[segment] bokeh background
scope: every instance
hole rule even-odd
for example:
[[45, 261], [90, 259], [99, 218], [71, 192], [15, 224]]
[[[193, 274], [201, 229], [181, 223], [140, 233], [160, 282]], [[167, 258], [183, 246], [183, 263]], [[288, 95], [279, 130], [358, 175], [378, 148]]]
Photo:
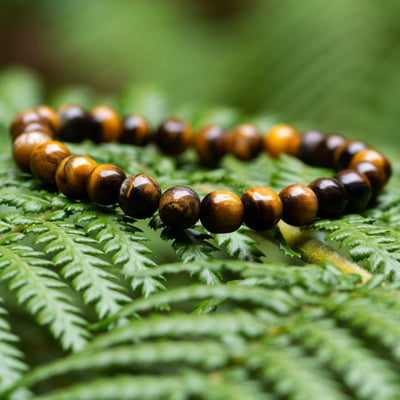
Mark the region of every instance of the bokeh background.
[[400, 123], [400, 2], [396, 0], [337, 0], [328, 2], [317, 0], [115, 0], [0, 0], [0, 55], [1, 71], [23, 65], [39, 75], [43, 83], [46, 96], [50, 98], [63, 87], [83, 87], [106, 96], [138, 88], [153, 87], [167, 94], [173, 109], [215, 107], [234, 107], [248, 117], [269, 116], [275, 121], [293, 123], [303, 129], [310, 127], [368, 140], [377, 147], [394, 149], [398, 146]]

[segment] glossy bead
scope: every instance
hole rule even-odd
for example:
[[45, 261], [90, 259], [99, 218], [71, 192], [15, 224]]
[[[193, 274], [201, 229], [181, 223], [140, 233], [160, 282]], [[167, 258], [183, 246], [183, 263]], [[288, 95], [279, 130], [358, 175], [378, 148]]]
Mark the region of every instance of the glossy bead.
[[55, 178], [58, 189], [67, 197], [71, 200], [87, 200], [88, 196], [86, 188], [88, 177], [90, 173], [98, 164], [92, 159], [86, 156], [80, 155], [75, 156], [70, 156], [64, 159], [59, 165], [57, 169]]
[[316, 194], [318, 201], [318, 211], [317, 215], [323, 218], [336, 218], [343, 214], [347, 203], [347, 195], [346, 190], [342, 183], [336, 179], [330, 178], [318, 178], [309, 183], [309, 188]]
[[336, 149], [334, 153], [334, 163], [337, 170], [341, 170], [349, 168], [350, 161], [355, 154], [367, 148], [367, 145], [360, 141], [355, 140], [351, 141], [347, 141], [341, 146]]
[[161, 189], [157, 182], [150, 176], [143, 174], [136, 174], [125, 179], [121, 186], [119, 197], [119, 204], [124, 213], [134, 218], [142, 219], [150, 217], [158, 208], [161, 195]]
[[14, 131], [14, 134], [12, 134], [12, 141], [16, 141], [14, 140], [19, 136], [24, 133], [36, 131], [34, 132], [42, 132], [53, 138], [54, 137], [54, 133], [53, 132], [47, 124], [43, 122], [44, 123], [35, 122], [31, 122], [24, 126], [22, 131]]
[[281, 199], [283, 207], [283, 211], [282, 220], [289, 224], [296, 226], [302, 226], [311, 223], [317, 215], [318, 209], [318, 200], [316, 195], [309, 187], [299, 184], [295, 184], [288, 186], [281, 191], [279, 195]]
[[164, 121], [159, 127], [156, 133], [155, 139], [158, 146], [162, 152], [168, 155], [178, 155], [182, 153], [190, 146], [192, 139], [192, 133], [191, 129], [189, 125], [183, 121], [176, 118], [171, 118]]
[[176, 186], [168, 189], [161, 196], [159, 204], [159, 215], [161, 220], [169, 227], [177, 229], [184, 229], [188, 228], [196, 223], [199, 217], [200, 211], [200, 199], [196, 192], [186, 186]]
[[63, 144], [56, 141], [49, 141], [37, 146], [30, 157], [30, 168], [34, 176], [45, 184], [55, 184], [55, 176], [57, 168], [61, 161], [70, 156], [70, 150]]
[[310, 165], [318, 165], [318, 161], [317, 154], [318, 148], [325, 139], [325, 135], [318, 131], [312, 130], [305, 132], [302, 136], [299, 151], [298, 157], [304, 162]]
[[73, 104], [64, 104], [58, 110], [58, 115], [60, 120], [61, 126], [59, 133], [59, 138], [62, 140], [77, 143], [81, 142], [86, 139], [94, 139], [96, 136], [95, 124], [91, 120], [88, 113], [81, 107]]
[[301, 136], [294, 128], [289, 125], [281, 124], [272, 127], [267, 133], [264, 139], [264, 147], [271, 157], [278, 158], [281, 153], [286, 154], [294, 156], [298, 155], [301, 139]]
[[352, 157], [349, 168], [353, 168], [353, 165], [359, 162], [366, 161], [371, 163], [382, 169], [386, 176], [388, 180], [392, 173], [391, 165], [388, 159], [383, 155], [377, 151], [368, 147], [367, 149], [361, 151], [357, 153]]
[[38, 113], [38, 112], [32, 109], [28, 109], [20, 112], [13, 118], [10, 124], [9, 130], [13, 140], [22, 133], [24, 132], [24, 128], [29, 124], [34, 122], [43, 125], [47, 125], [47, 123]]
[[368, 179], [371, 185], [372, 194], [371, 197], [371, 201], [375, 200], [383, 188], [386, 182], [386, 175], [384, 171], [376, 165], [370, 162], [366, 161], [359, 161], [361, 162], [351, 163], [351, 168], [354, 169], [360, 173], [365, 175]]
[[52, 140], [51, 136], [43, 132], [39, 131], [34, 131], [30, 132], [23, 133], [17, 137], [13, 143], [12, 148], [12, 152], [13, 158], [15, 162], [20, 169], [25, 172], [30, 172], [30, 158], [32, 153], [37, 146], [43, 143], [48, 142]]
[[110, 142], [117, 141], [121, 135], [122, 129], [122, 122], [118, 114], [115, 110], [108, 106], [104, 105], [100, 105], [93, 108], [90, 112], [90, 116], [94, 124], [94, 128], [96, 131], [96, 137], [92, 138], [97, 142]]
[[151, 129], [148, 123], [145, 118], [140, 115], [136, 114], [131, 114], [124, 119], [122, 132], [119, 138], [119, 142], [123, 143], [130, 144], [137, 146], [145, 146], [150, 143], [153, 139], [153, 134]]
[[332, 134], [325, 137], [325, 138], [319, 145], [316, 151], [316, 159], [317, 165], [324, 167], [328, 167], [333, 168], [334, 166], [334, 153], [336, 149], [345, 144], [346, 140], [345, 138], [341, 136], [336, 134]]
[[236, 127], [232, 132], [229, 138], [229, 147], [230, 151], [234, 156], [243, 161], [247, 161], [256, 158], [262, 150], [263, 142], [261, 134], [255, 126], [248, 124], [243, 124]]
[[348, 202], [345, 211], [349, 213], [354, 212], [360, 212], [366, 208], [371, 198], [372, 192], [370, 182], [366, 176], [353, 169], [346, 169], [336, 174], [335, 177], [338, 180], [343, 184], [346, 190]]
[[200, 212], [200, 220], [205, 229], [213, 233], [228, 233], [236, 230], [242, 225], [244, 214], [244, 206], [239, 197], [234, 193], [227, 191], [213, 191], [204, 197], [201, 203]]
[[195, 137], [194, 142], [194, 146], [198, 156], [200, 162], [206, 165], [211, 166], [215, 165], [227, 152], [228, 135], [220, 126], [214, 125], [209, 125], [200, 130]]
[[242, 196], [241, 199], [244, 206], [244, 223], [253, 230], [267, 230], [273, 228], [278, 223], [282, 216], [282, 203], [280, 197], [272, 190], [266, 187], [253, 187], [245, 192]]
[[42, 105], [35, 107], [35, 111], [46, 121], [53, 133], [58, 133], [61, 127], [61, 123], [58, 114], [51, 108], [45, 105]]
[[126, 178], [125, 172], [116, 166], [109, 164], [103, 164], [95, 167], [88, 176], [86, 189], [90, 200], [101, 205], [111, 205], [118, 202], [121, 185]]

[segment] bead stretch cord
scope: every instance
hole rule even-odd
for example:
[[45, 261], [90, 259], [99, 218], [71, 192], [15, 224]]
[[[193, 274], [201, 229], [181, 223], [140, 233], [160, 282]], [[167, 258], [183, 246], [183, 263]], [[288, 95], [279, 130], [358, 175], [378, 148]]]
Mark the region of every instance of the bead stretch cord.
[[[128, 115], [123, 121], [111, 107], [100, 105], [88, 112], [76, 105], [67, 104], [62, 106], [56, 111], [44, 105], [17, 113], [10, 125], [10, 132], [13, 142], [12, 151], [15, 162], [22, 171], [30, 172], [44, 184], [55, 185], [69, 199], [75, 201], [91, 201], [100, 205], [110, 205], [118, 203], [125, 214], [137, 219], [148, 218], [158, 210], [160, 218], [164, 224], [174, 229], [186, 229], [200, 220], [205, 229], [213, 233], [226, 233], [235, 231], [243, 223], [255, 230], [267, 230], [273, 228], [280, 219], [291, 225], [298, 226], [309, 224], [317, 217], [336, 218], [345, 213], [360, 212], [374, 201], [391, 175], [391, 165], [387, 158], [361, 141], [348, 140], [338, 135], [325, 135], [317, 131], [309, 131], [301, 135], [290, 125], [274, 125], [263, 138], [255, 126], [248, 124], [238, 125], [229, 135], [217, 125], [211, 125], [201, 129], [194, 137], [188, 124], [176, 118], [166, 119], [153, 133], [144, 117], [137, 114]], [[307, 186], [295, 184], [286, 187], [278, 194], [266, 187], [252, 187], [239, 198], [235, 193], [227, 191], [212, 191], [201, 200], [195, 191], [186, 186], [174, 186], [162, 193], [159, 184], [151, 177], [141, 173], [127, 177], [121, 169], [113, 165], [99, 165], [91, 158], [80, 155], [71, 155], [69, 149], [60, 141], [79, 142], [88, 138], [96, 142], [106, 142], [117, 141], [142, 147], [153, 141], [163, 153], [176, 157], [193, 144], [201, 163], [212, 167], [228, 152], [245, 162], [258, 156], [263, 148], [275, 159], [282, 153], [298, 157], [307, 164], [333, 168], [338, 171], [334, 178], [317, 178]]]

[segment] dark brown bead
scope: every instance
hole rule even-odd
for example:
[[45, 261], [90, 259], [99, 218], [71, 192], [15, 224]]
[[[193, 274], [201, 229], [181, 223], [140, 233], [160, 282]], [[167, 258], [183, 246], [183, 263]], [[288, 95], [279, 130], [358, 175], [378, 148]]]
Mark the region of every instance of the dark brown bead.
[[108, 106], [104, 105], [100, 105], [93, 108], [90, 112], [90, 116], [94, 124], [94, 128], [97, 132], [98, 137], [93, 139], [99, 142], [110, 142], [117, 141], [121, 135], [122, 129], [122, 122], [118, 114], [115, 110]]
[[25, 172], [30, 172], [30, 158], [32, 153], [36, 147], [43, 143], [48, 142], [52, 140], [51, 136], [43, 132], [39, 131], [33, 131], [29, 132], [23, 133], [17, 137], [13, 143], [12, 150], [13, 158], [15, 162], [20, 169]]
[[318, 131], [311, 130], [306, 132], [302, 136], [299, 151], [299, 158], [304, 162], [310, 165], [319, 165], [318, 160], [317, 154], [318, 148], [325, 139], [325, 135]]
[[121, 187], [119, 197], [119, 204], [124, 213], [134, 218], [142, 219], [150, 217], [158, 208], [161, 195], [161, 189], [157, 182], [150, 176], [143, 174], [136, 174], [125, 179]]
[[67, 197], [71, 200], [87, 200], [88, 196], [86, 188], [88, 177], [90, 173], [98, 164], [92, 159], [86, 156], [80, 155], [76, 155], [74, 156], [70, 156], [62, 161], [57, 168], [55, 178], [58, 189]]
[[386, 182], [386, 175], [383, 170], [376, 165], [370, 162], [366, 161], [359, 161], [361, 162], [351, 163], [351, 168], [354, 169], [360, 173], [365, 175], [368, 179], [371, 185], [372, 194], [371, 197], [371, 201], [375, 200], [383, 188]]
[[153, 133], [148, 123], [145, 118], [140, 115], [136, 114], [131, 114], [124, 119], [123, 124], [123, 129], [121, 134], [119, 138], [119, 142], [123, 143], [130, 144], [137, 146], [145, 146], [150, 143], [153, 139]]
[[371, 148], [367, 148], [357, 153], [352, 157], [349, 168], [353, 168], [354, 164], [362, 161], [366, 161], [371, 163], [375, 165], [383, 170], [385, 174], [387, 179], [389, 179], [392, 173], [391, 165], [388, 159], [383, 155], [377, 151]]
[[247, 226], [255, 230], [267, 230], [273, 228], [278, 223], [282, 216], [282, 203], [280, 197], [272, 190], [266, 187], [253, 187], [245, 192], [242, 196], [241, 199], [244, 206], [244, 221]]
[[316, 159], [319, 166], [334, 168], [334, 154], [335, 150], [346, 143], [346, 139], [339, 135], [333, 134], [325, 137], [325, 139], [321, 142], [316, 151]]
[[227, 152], [227, 142], [228, 136], [226, 132], [219, 126], [215, 125], [209, 125], [200, 130], [195, 137], [194, 144], [195, 149], [199, 158], [200, 162], [206, 165], [211, 166], [215, 165]]
[[343, 214], [347, 203], [347, 195], [346, 190], [342, 183], [336, 179], [330, 178], [317, 178], [310, 183], [309, 186], [317, 196], [318, 202], [318, 211], [317, 215], [323, 218], [336, 218]]
[[367, 148], [366, 144], [360, 141], [352, 140], [354, 141], [347, 141], [341, 146], [336, 149], [334, 153], [334, 163], [337, 170], [341, 170], [349, 168], [350, 161], [355, 154]]
[[316, 195], [309, 187], [299, 184], [295, 184], [288, 186], [281, 191], [279, 195], [281, 199], [283, 207], [283, 211], [282, 220], [289, 224], [296, 226], [302, 226], [311, 223], [317, 215], [318, 209], [318, 200]]
[[200, 214], [200, 219], [205, 229], [213, 233], [228, 233], [236, 230], [242, 225], [244, 214], [244, 206], [239, 197], [234, 193], [227, 191], [214, 191], [205, 196], [201, 203]]
[[13, 134], [12, 135], [12, 141], [16, 141], [14, 140], [19, 136], [24, 133], [36, 131], [34, 132], [42, 132], [53, 138], [54, 137], [54, 133], [53, 132], [47, 124], [43, 121], [42, 123], [37, 122], [33, 122], [29, 123], [23, 127], [21, 131], [15, 130]]
[[24, 128], [29, 124], [35, 122], [42, 125], [47, 125], [47, 123], [38, 113], [38, 112], [32, 109], [28, 109], [20, 112], [14, 117], [10, 124], [9, 130], [13, 140], [22, 133], [24, 132]]
[[248, 124], [243, 124], [236, 127], [232, 132], [229, 138], [229, 149], [232, 154], [239, 159], [243, 161], [247, 161], [256, 158], [262, 150], [263, 142], [262, 136], [256, 127], [252, 125]]
[[45, 105], [42, 105], [35, 107], [35, 111], [46, 121], [53, 133], [57, 134], [59, 132], [61, 125], [59, 117], [57, 113], [51, 108]]
[[171, 118], [164, 121], [159, 127], [156, 133], [155, 139], [158, 146], [162, 152], [168, 155], [178, 155], [182, 153], [190, 146], [192, 139], [192, 134], [191, 129], [189, 125], [183, 121], [176, 118]]
[[59, 138], [65, 141], [77, 143], [81, 142], [86, 139], [94, 140], [98, 135], [98, 127], [93, 123], [88, 114], [82, 107], [72, 104], [64, 104], [58, 110], [58, 115], [60, 120], [61, 126], [59, 133]]
[[280, 154], [286, 154], [294, 156], [298, 155], [301, 140], [301, 136], [294, 128], [289, 125], [279, 124], [272, 127], [267, 133], [264, 139], [264, 147], [271, 157], [278, 158]]
[[87, 192], [91, 201], [101, 205], [111, 205], [118, 202], [121, 185], [126, 178], [125, 172], [116, 166], [109, 164], [103, 164], [95, 167], [89, 174], [87, 182]]
[[61, 161], [70, 156], [70, 151], [64, 144], [56, 141], [49, 141], [37, 146], [30, 157], [30, 168], [34, 176], [45, 184], [55, 184], [55, 176], [57, 168]]
[[196, 192], [186, 186], [176, 186], [168, 189], [161, 196], [159, 204], [159, 215], [162, 221], [168, 226], [175, 229], [185, 229], [190, 227], [196, 223], [199, 217], [200, 211], [200, 199]]
[[345, 211], [349, 213], [354, 212], [360, 212], [366, 208], [371, 198], [372, 192], [370, 182], [366, 176], [353, 169], [346, 169], [336, 174], [335, 177], [337, 179], [343, 184], [346, 190], [348, 202]]

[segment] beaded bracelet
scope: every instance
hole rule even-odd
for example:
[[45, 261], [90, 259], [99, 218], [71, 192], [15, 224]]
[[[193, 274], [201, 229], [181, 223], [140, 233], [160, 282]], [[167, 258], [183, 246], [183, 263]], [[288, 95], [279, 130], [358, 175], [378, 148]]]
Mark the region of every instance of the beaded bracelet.
[[[41, 106], [18, 113], [11, 122], [10, 131], [13, 142], [12, 151], [15, 162], [22, 171], [30, 172], [44, 184], [54, 185], [72, 201], [91, 201], [104, 206], [118, 203], [127, 216], [139, 219], [151, 217], [158, 208], [160, 217], [164, 224], [174, 229], [185, 229], [195, 224], [199, 218], [205, 229], [213, 233], [226, 233], [235, 231], [243, 223], [255, 230], [267, 230], [273, 228], [280, 219], [291, 225], [300, 226], [310, 223], [317, 217], [336, 218], [345, 213], [361, 211], [374, 201], [391, 175], [391, 165], [387, 158], [361, 141], [347, 140], [339, 135], [325, 135], [317, 131], [309, 131], [301, 135], [289, 125], [276, 125], [263, 137], [254, 125], [246, 124], [239, 125], [229, 135], [219, 126], [211, 125], [201, 129], [194, 137], [188, 124], [176, 118], [166, 119], [154, 133], [142, 116], [133, 113], [122, 120], [112, 108], [102, 105], [95, 107], [89, 113], [77, 105], [65, 104], [56, 111], [46, 106]], [[266, 187], [254, 187], [246, 191], [240, 198], [230, 191], [214, 191], [206, 195], [202, 201], [194, 190], [185, 186], [174, 186], [162, 193], [159, 185], [151, 176], [138, 174], [127, 177], [121, 169], [113, 165], [99, 165], [90, 157], [79, 155], [72, 155], [65, 145], [53, 138], [76, 143], [88, 138], [96, 142], [109, 142], [113, 141], [140, 146], [155, 142], [159, 149], [167, 155], [177, 156], [193, 144], [201, 163], [212, 167], [228, 152], [243, 161], [251, 160], [258, 156], [263, 148], [274, 158], [283, 153], [294, 156], [311, 165], [335, 168], [338, 172], [334, 178], [317, 178], [307, 186], [295, 184], [286, 187], [278, 194]]]

